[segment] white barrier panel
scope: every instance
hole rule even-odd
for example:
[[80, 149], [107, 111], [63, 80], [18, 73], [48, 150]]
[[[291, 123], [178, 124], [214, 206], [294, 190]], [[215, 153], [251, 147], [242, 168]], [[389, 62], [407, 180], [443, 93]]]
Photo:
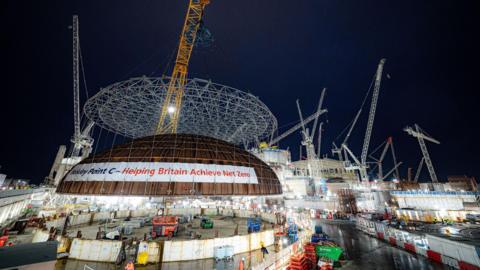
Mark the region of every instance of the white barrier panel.
[[184, 215], [200, 215], [201, 213], [201, 209], [199, 208], [168, 208], [167, 210], [167, 214], [170, 215], [175, 215], [179, 216]]
[[130, 214], [130, 210], [119, 210], [121, 211], [116, 211], [116, 218], [125, 218], [129, 216]]
[[268, 222], [272, 223], [276, 223], [276, 218], [275, 214], [267, 213], [262, 213], [261, 215], [261, 219]]
[[263, 242], [265, 246], [271, 246], [274, 242], [274, 237], [273, 230], [270, 230], [262, 232], [239, 236], [203, 240], [171, 241], [165, 241], [164, 245], [163, 262], [181, 261], [196, 260], [210, 258], [214, 258], [214, 247], [226, 245], [230, 245], [234, 246], [234, 254], [243, 253], [252, 250], [260, 249], [261, 247], [260, 243]]
[[53, 220], [47, 221], [45, 224], [47, 229], [50, 229], [51, 227], [58, 228], [63, 228], [63, 227], [65, 223], [65, 217], [64, 217]]
[[104, 262], [115, 262], [117, 258], [121, 248], [121, 241], [99, 240], [86, 240], [75, 238], [72, 243], [70, 250], [69, 258], [81, 260], [93, 261]]
[[86, 224], [90, 222], [92, 214], [88, 213], [87, 214], [83, 214], [72, 216], [69, 217], [69, 225], [75, 226], [76, 225]]
[[281, 250], [277, 253], [273, 253], [272, 255], [266, 257], [266, 258], [263, 262], [252, 267], [252, 270], [271, 270], [282, 269], [283, 266], [287, 265], [290, 259], [291, 255], [293, 255], [293, 245], [291, 245]]
[[147, 210], [143, 209], [138, 209], [136, 210], [132, 210], [130, 214], [131, 217], [143, 217], [147, 216]]
[[108, 220], [110, 217], [110, 212], [96, 212], [98, 213], [94, 213], [93, 221], [97, 222], [98, 221]]
[[480, 259], [477, 253], [475, 246], [447, 239], [434, 236], [428, 234], [426, 235], [430, 249], [443, 255], [454, 258], [459, 261], [463, 261], [480, 267]]
[[44, 242], [48, 240], [49, 236], [49, 235], [48, 231], [44, 231], [39, 229], [36, 229], [33, 236], [32, 243]]
[[218, 212], [217, 208], [203, 208], [202, 210], [205, 215], [214, 216], [218, 215]]
[[415, 246], [415, 250], [417, 254], [427, 257], [427, 249], [421, 248], [417, 246]]
[[151, 242], [141, 241], [139, 245], [137, 258], [143, 255], [141, 254], [145, 252], [149, 255], [148, 256], [147, 263], [158, 263], [160, 260], [160, 254], [159, 249], [160, 251], [160, 246], [158, 242]]
[[139, 209], [137, 210], [133, 210], [130, 212], [130, 216], [133, 217], [147, 217], [156, 216], [158, 212], [158, 209]]
[[443, 255], [441, 256], [442, 262], [442, 263], [455, 268], [456, 269], [460, 269], [458, 262], [456, 259]]
[[250, 210], [234, 210], [234, 213], [236, 217], [247, 218], [252, 217], [254, 214], [254, 212]]
[[220, 215], [225, 216], [231, 216], [229, 217], [233, 216], [233, 210], [231, 209], [220, 209]]

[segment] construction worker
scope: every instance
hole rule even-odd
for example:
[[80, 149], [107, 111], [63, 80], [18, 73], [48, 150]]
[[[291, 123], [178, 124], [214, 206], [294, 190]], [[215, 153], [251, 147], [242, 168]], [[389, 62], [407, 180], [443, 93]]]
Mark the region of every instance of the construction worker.
[[263, 241], [260, 242], [261, 248], [261, 250], [262, 254], [264, 260], [265, 257], [267, 253], [268, 255], [268, 251], [267, 249], [264, 245]]
[[125, 269], [126, 270], [135, 270], [135, 268], [133, 263], [131, 260], [126, 264]]
[[240, 261], [239, 265], [238, 270], [243, 270], [244, 268], [244, 263], [245, 259], [243, 256], [242, 259]]

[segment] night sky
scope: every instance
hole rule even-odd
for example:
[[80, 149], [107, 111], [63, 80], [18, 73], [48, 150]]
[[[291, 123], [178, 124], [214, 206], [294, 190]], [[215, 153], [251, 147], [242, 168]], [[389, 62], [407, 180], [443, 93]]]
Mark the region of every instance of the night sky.
[[[417, 123], [443, 144], [428, 145], [433, 162], [440, 179], [446, 179], [447, 175], [467, 174], [478, 178], [480, 172], [478, 154], [480, 150], [479, 130], [478, 87], [479, 70], [478, 11], [474, 6], [475, 1], [339, 1], [311, 0], [291, 1], [281, 0], [269, 1], [247, 0], [242, 1], [212, 0], [206, 11], [205, 24], [215, 37], [215, 44], [210, 48], [195, 50], [191, 62], [189, 76], [208, 79], [253, 93], [269, 107], [277, 118], [282, 131], [298, 119], [294, 99], [300, 99], [305, 115], [314, 112], [322, 87], [328, 88], [325, 104], [330, 113], [321, 119], [326, 122], [321, 154], [330, 153], [331, 142], [353, 118], [368, 88], [380, 58], [387, 58], [384, 73], [391, 76], [382, 83], [370, 150], [381, 143], [389, 135], [393, 136], [399, 160], [404, 161], [400, 171], [405, 176], [407, 167], [417, 167], [421, 154], [417, 141], [402, 131], [403, 127]], [[59, 145], [68, 143], [73, 132], [71, 32], [68, 28], [73, 14], [79, 14], [81, 44], [89, 95], [94, 95], [101, 87], [135, 76], [157, 76], [171, 72], [172, 63], [168, 66], [170, 55], [175, 51], [187, 7], [187, 0], [149, 1], [15, 1], [0, 2], [1, 53], [0, 128], [0, 172], [16, 178], [27, 178], [39, 184], [48, 173]], [[360, 156], [368, 110], [367, 106], [349, 143], [353, 151]], [[299, 132], [281, 142], [282, 147], [290, 147], [294, 159], [298, 158]], [[425, 166], [422, 179], [429, 179]], [[82, 98], [85, 102], [85, 92], [82, 85]]]

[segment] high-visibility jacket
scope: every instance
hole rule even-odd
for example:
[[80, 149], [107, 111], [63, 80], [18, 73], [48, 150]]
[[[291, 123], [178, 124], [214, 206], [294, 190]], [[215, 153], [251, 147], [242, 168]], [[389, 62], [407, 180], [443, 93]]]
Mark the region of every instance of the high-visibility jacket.
[[134, 269], [134, 264], [132, 262], [130, 262], [128, 263], [127, 264], [125, 267], [125, 270], [134, 270], [135, 268]]
[[243, 260], [240, 260], [239, 266], [238, 270], [243, 270], [244, 269]]

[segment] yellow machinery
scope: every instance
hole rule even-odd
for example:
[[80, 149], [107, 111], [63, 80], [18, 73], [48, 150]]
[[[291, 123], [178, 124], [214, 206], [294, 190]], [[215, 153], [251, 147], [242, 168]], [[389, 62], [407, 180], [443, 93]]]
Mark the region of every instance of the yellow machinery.
[[175, 133], [177, 129], [182, 102], [185, 84], [187, 80], [187, 74], [188, 66], [192, 50], [195, 44], [195, 40], [200, 26], [205, 6], [209, 4], [209, 0], [190, 0], [187, 14], [185, 20], [180, 40], [174, 68], [170, 80], [166, 96], [163, 104], [159, 121], [157, 125], [156, 134], [166, 133], [170, 132]]

